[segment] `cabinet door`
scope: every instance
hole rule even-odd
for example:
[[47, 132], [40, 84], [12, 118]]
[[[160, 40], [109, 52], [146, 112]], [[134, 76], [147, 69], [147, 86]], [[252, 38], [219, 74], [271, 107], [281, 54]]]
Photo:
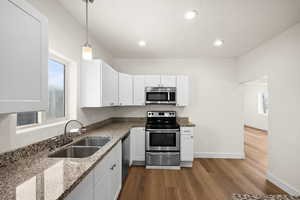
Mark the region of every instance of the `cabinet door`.
[[83, 60], [81, 61], [80, 72], [80, 85], [81, 93], [80, 91], [81, 99], [81, 107], [101, 107], [102, 105], [102, 90], [101, 69], [101, 61], [99, 60]]
[[112, 68], [113, 70], [113, 81], [112, 85], [113, 95], [113, 104], [114, 106], [119, 105], [119, 89], [118, 72]]
[[176, 80], [177, 80], [176, 76], [174, 76], [162, 75], [161, 78], [161, 86], [166, 87], [176, 87]]
[[103, 106], [114, 106], [116, 99], [115, 101], [115, 96], [116, 85], [115, 87], [116, 81], [116, 77], [115, 70], [105, 63], [102, 63], [102, 98]]
[[74, 189], [66, 198], [66, 200], [94, 200], [93, 187], [93, 171], [85, 177]]
[[146, 75], [145, 78], [145, 87], [160, 87], [161, 83], [161, 79], [160, 75]]
[[1, 14], [0, 21], [0, 45], [0, 92], [0, 113], [7, 113], [31, 111], [46, 110], [48, 105], [48, 50], [47, 19], [27, 2], [23, 0], [0, 0], [0, 10]]
[[140, 75], [136, 75], [135, 77], [134, 75], [133, 86], [133, 104], [136, 105], [145, 105], [145, 86], [144, 79], [145, 77]]
[[133, 80], [132, 76], [127, 74], [121, 73], [119, 73], [119, 105], [133, 105]]
[[105, 171], [102, 177], [99, 181], [100, 182], [95, 183], [94, 188], [94, 200], [111, 200], [110, 197], [110, 189], [109, 187], [111, 183], [111, 180], [110, 175], [108, 171]]
[[189, 81], [188, 76], [177, 76], [177, 106], [187, 106], [189, 102]]
[[117, 198], [122, 186], [122, 145], [120, 141], [114, 148], [110, 154], [111, 164], [110, 168], [111, 172], [110, 174], [111, 176], [110, 181], [111, 179], [110, 188], [110, 199], [113, 200], [117, 199]]
[[182, 127], [181, 130], [181, 161], [193, 161], [194, 154], [193, 149], [193, 128], [191, 127]]
[[131, 160], [134, 161], [145, 161], [145, 128], [139, 127], [137, 128], [132, 128], [131, 131], [130, 140], [131, 138]]

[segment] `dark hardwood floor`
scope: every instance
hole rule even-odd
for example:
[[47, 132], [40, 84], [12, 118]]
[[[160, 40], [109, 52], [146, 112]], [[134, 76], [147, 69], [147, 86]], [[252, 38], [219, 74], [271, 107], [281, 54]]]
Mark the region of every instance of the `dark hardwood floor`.
[[193, 168], [184, 168], [180, 171], [172, 170], [147, 170], [143, 167], [131, 167], [128, 178], [119, 196], [119, 200], [229, 200], [233, 193], [272, 194], [284, 193], [283, 191], [266, 180], [266, 175], [267, 157], [266, 153], [267, 139], [267, 133], [263, 133], [257, 130], [249, 128], [245, 128], [245, 142], [246, 160], [220, 159], [195, 159]]

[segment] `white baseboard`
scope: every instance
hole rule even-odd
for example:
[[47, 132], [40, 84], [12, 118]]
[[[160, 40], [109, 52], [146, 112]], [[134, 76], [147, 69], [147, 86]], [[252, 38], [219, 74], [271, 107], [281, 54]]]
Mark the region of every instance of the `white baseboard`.
[[160, 169], [175, 170], [179, 170], [182, 168], [179, 166], [146, 166], [146, 169]]
[[245, 155], [243, 152], [242, 154], [236, 153], [222, 153], [206, 152], [195, 152], [194, 154], [194, 158], [214, 158], [231, 159], [245, 159]]
[[289, 194], [295, 196], [300, 196], [300, 191], [297, 190], [293, 187], [277, 177], [270, 172], [268, 170], [267, 175], [267, 180], [269, 181], [283, 190]]

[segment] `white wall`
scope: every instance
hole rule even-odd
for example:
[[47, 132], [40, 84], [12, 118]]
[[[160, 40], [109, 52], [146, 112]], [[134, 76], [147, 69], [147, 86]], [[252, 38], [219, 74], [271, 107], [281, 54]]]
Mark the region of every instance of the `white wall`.
[[[70, 94], [71, 106], [70, 106], [72, 118], [77, 118], [87, 124], [99, 121], [113, 116], [113, 108], [104, 108], [89, 110], [82, 110], [77, 106], [79, 101], [79, 74], [78, 76], [81, 53], [81, 48], [85, 41], [85, 32], [83, 27], [55, 0], [26, 0], [41, 12], [48, 17], [49, 23], [49, 48], [62, 55], [69, 61], [71, 62], [70, 71], [71, 71], [70, 84], [71, 90]], [[54, 136], [63, 132], [63, 124], [58, 124], [51, 126], [47, 126], [41, 129], [32, 129], [28, 131], [16, 133], [16, 119], [15, 115], [2, 115], [0, 118], [0, 153], [20, 147]], [[91, 37], [91, 44], [92, 44], [95, 56], [100, 58], [110, 63], [112, 58], [111, 54], [107, 52]]]
[[258, 94], [261, 93], [268, 93], [267, 84], [259, 83], [255, 83], [249, 82], [251, 83], [246, 83], [244, 86], [244, 123], [245, 125], [264, 130], [268, 130], [268, 116], [264, 114], [259, 113], [258, 110]]
[[290, 193], [298, 193], [300, 196], [300, 159], [299, 155], [300, 149], [300, 128], [299, 123], [300, 103], [300, 23], [299, 23], [273, 39], [261, 45], [261, 46], [238, 59], [239, 73], [239, 79], [241, 83], [249, 80], [253, 80], [266, 75], [268, 76], [269, 98], [270, 103], [269, 118], [269, 176], [272, 180], [282, 184]]
[[190, 101], [189, 106], [182, 108], [177, 108], [173, 106], [154, 106], [121, 108], [116, 112], [115, 116], [138, 116], [144, 117], [147, 110], [176, 110], [181, 117], [189, 117], [196, 124], [195, 133], [195, 151], [198, 156], [214, 155], [218, 156], [222, 156], [226, 155], [240, 157], [244, 154], [243, 144], [242, 113], [242, 91], [236, 79], [236, 64], [234, 59], [198, 58], [200, 59], [188, 60], [130, 60], [114, 59], [113, 64], [116, 69], [122, 72], [134, 74], [153, 74], [188, 75], [190, 78]]

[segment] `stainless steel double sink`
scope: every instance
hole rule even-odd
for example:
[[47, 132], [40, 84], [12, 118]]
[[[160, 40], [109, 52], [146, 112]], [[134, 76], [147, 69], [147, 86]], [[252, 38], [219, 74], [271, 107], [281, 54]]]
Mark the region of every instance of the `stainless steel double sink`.
[[88, 157], [92, 155], [111, 140], [111, 138], [110, 137], [98, 136], [89, 136], [82, 139], [63, 149], [48, 155], [48, 157], [55, 158], [83, 158]]

